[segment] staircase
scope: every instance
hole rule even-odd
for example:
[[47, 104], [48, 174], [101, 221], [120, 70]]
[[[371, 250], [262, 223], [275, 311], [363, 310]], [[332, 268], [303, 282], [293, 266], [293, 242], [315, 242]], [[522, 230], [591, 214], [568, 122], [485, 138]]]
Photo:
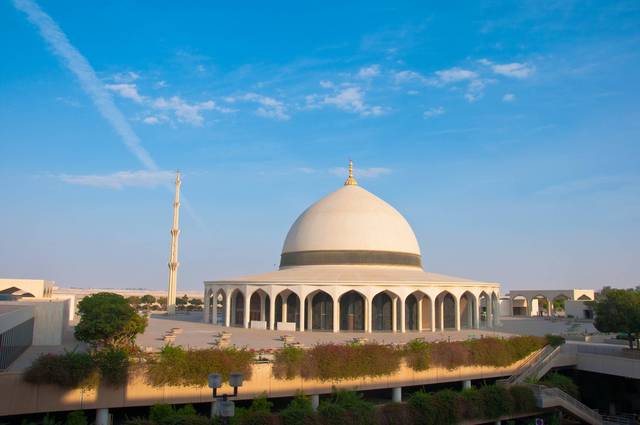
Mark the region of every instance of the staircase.
[[596, 425], [600, 425], [604, 424], [603, 417], [598, 413], [561, 390], [557, 388], [549, 388], [544, 386], [532, 384], [525, 384], [532, 389], [536, 398], [537, 405], [541, 408], [560, 407], [564, 409], [581, 420], [589, 424]]
[[604, 423], [601, 415], [579, 401], [557, 388], [551, 388], [540, 385], [526, 383], [527, 380], [537, 380], [543, 377], [553, 366], [553, 359], [561, 352], [563, 345], [555, 347], [547, 346], [527, 361], [518, 373], [511, 376], [507, 379], [496, 382], [501, 385], [526, 385], [532, 389], [536, 398], [536, 403], [539, 408], [560, 407], [564, 409], [588, 424], [595, 425], [601, 425]]

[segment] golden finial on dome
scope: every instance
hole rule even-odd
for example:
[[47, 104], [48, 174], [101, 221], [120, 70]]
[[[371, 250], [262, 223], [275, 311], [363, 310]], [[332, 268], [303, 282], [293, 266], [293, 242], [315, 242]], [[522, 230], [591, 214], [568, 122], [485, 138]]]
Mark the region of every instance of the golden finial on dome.
[[349, 160], [349, 174], [347, 179], [344, 184], [345, 186], [350, 185], [358, 185], [357, 181], [353, 176], [353, 164], [352, 160]]

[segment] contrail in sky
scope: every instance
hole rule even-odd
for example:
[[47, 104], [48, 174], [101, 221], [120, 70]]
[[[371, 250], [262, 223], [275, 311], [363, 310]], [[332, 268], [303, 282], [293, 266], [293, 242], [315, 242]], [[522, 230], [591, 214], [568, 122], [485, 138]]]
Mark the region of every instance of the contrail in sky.
[[141, 142], [122, 113], [116, 106], [111, 95], [97, 76], [94, 69], [84, 56], [71, 44], [65, 34], [52, 18], [48, 15], [34, 2], [30, 0], [14, 0], [15, 7], [25, 13], [30, 21], [38, 28], [42, 36], [55, 53], [76, 76], [85, 92], [89, 95], [100, 112], [120, 137], [127, 147], [147, 169], [155, 171], [159, 168], [146, 149], [142, 146]]
[[[97, 76], [95, 71], [86, 58], [70, 42], [65, 34], [53, 19], [40, 8], [38, 4], [31, 0], [14, 0], [15, 7], [26, 14], [30, 22], [38, 28], [42, 36], [54, 52], [63, 62], [70, 71], [77, 77], [83, 89], [93, 101], [100, 113], [105, 118], [127, 147], [143, 165], [146, 169], [158, 172], [159, 168], [147, 150], [143, 147], [139, 138], [125, 117], [115, 104], [111, 95], [102, 82]], [[183, 198], [186, 209], [197, 222], [201, 222], [190, 207], [187, 200]], [[169, 190], [173, 190], [173, 185], [168, 185]]]

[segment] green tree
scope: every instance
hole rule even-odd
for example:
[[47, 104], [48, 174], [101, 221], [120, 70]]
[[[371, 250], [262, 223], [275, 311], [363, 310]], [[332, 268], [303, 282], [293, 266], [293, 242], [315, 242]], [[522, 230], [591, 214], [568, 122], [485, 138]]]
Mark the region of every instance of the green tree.
[[158, 297], [156, 301], [157, 301], [158, 304], [160, 304], [161, 308], [166, 309], [167, 305], [167, 298], [165, 297]]
[[617, 332], [626, 334], [631, 350], [633, 347], [633, 342], [640, 334], [640, 291], [632, 290], [612, 289], [608, 289], [594, 304], [595, 320], [594, 324], [597, 329], [602, 332]]
[[83, 298], [78, 305], [80, 320], [75, 329], [75, 337], [80, 341], [86, 342], [95, 348], [102, 347], [128, 347], [133, 346], [137, 334], [144, 332], [147, 325], [147, 319], [140, 316], [124, 297], [113, 293], [102, 292]]
[[176, 299], [176, 305], [183, 305], [183, 306], [187, 304], [189, 299], [187, 295], [186, 294], [181, 297]]
[[147, 295], [142, 296], [140, 300], [142, 304], [146, 304], [147, 305], [152, 304], [156, 302], [156, 298], [153, 296], [149, 294], [145, 294]]
[[126, 298], [128, 303], [133, 307], [137, 309], [140, 305], [141, 301], [140, 297], [136, 296], [130, 296]]
[[203, 304], [203, 301], [201, 299], [197, 298], [193, 298], [189, 300], [189, 304], [193, 305], [194, 306], [199, 306]]

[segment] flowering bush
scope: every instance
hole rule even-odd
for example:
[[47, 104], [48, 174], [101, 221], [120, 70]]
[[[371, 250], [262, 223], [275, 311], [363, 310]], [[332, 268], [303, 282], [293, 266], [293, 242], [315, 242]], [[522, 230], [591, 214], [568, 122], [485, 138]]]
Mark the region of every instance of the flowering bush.
[[414, 370], [421, 371], [428, 369], [430, 362], [430, 355], [431, 345], [423, 340], [419, 339], [414, 339], [406, 344], [404, 348], [404, 357], [408, 366]]
[[208, 375], [214, 372], [222, 374], [223, 380], [227, 381], [230, 373], [237, 372], [243, 373], [245, 379], [251, 379], [252, 366], [255, 354], [245, 349], [228, 348], [218, 349], [185, 350], [181, 347], [165, 346], [157, 358], [150, 358], [147, 362], [147, 377], [150, 384], [156, 386], [167, 385], [200, 386], [207, 385]]
[[294, 347], [286, 347], [274, 353], [274, 363], [272, 372], [275, 377], [281, 379], [292, 379], [298, 376], [302, 376], [303, 364], [305, 360], [305, 352], [302, 348]]

